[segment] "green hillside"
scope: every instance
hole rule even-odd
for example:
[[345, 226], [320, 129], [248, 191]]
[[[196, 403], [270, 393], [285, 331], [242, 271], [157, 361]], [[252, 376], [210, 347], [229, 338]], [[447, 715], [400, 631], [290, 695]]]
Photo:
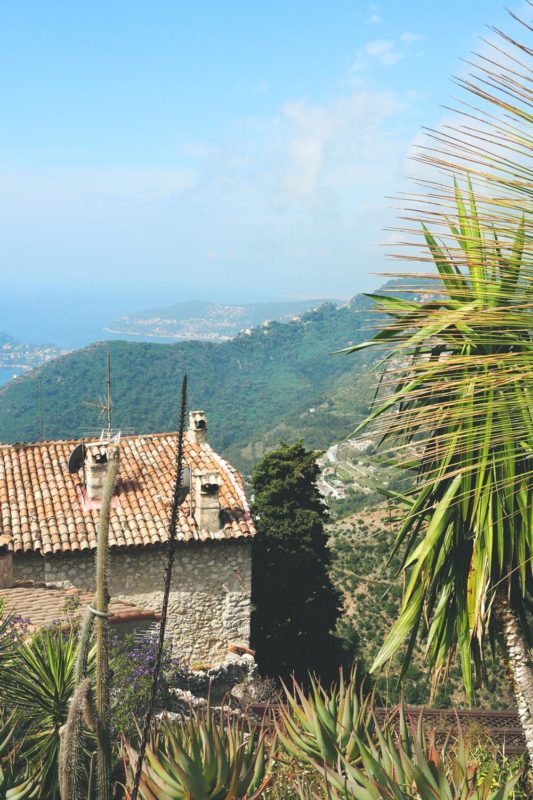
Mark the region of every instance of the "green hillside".
[[221, 344], [194, 341], [169, 344], [122, 342], [99, 343], [74, 352], [21, 377], [0, 390], [0, 441], [36, 440], [39, 429], [39, 378], [42, 382], [44, 402], [44, 437], [49, 439], [81, 436], [99, 426], [97, 409], [86, 404], [104, 395], [106, 383], [106, 351], [111, 353], [112, 373], [113, 426], [128, 432], [154, 432], [176, 428], [178, 390], [183, 370], [189, 374], [190, 407], [203, 407], [209, 415], [210, 442], [241, 469], [247, 471], [265, 449], [282, 438], [304, 437], [309, 447], [324, 448], [349, 434], [371, 397], [374, 377], [366, 373], [371, 362], [367, 354], [353, 356], [331, 355], [332, 351], [366, 337], [371, 319], [368, 299], [358, 296], [341, 308], [329, 302], [290, 323], [273, 322]]
[[[338, 632], [348, 653], [362, 659], [370, 667], [387, 633], [398, 616], [403, 591], [402, 577], [398, 575], [401, 559], [398, 553], [389, 561], [395, 537], [396, 528], [393, 520], [397, 516], [394, 508], [382, 503], [363, 508], [358, 512], [330, 524], [329, 529], [332, 558], [331, 578], [343, 596], [343, 613], [338, 624]], [[476, 705], [481, 708], [506, 709], [515, 705], [504, 659], [493, 659], [487, 651], [487, 671], [484, 678], [484, 685], [476, 690]], [[415, 648], [414, 657], [402, 683], [402, 691], [407, 703], [416, 705], [428, 703], [430, 699], [431, 678], [423, 648], [419, 643]], [[432, 704], [443, 707], [465, 707], [466, 702], [458, 656], [456, 656], [446, 679], [438, 688]], [[399, 700], [399, 691], [397, 683], [405, 647], [393, 659], [380, 678], [377, 686], [389, 705]]]

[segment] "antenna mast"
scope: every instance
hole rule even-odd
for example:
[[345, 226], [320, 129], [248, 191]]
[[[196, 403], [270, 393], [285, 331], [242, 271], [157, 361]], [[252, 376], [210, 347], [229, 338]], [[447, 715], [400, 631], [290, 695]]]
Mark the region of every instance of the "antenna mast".
[[111, 373], [110, 356], [110, 352], [108, 349], [107, 354], [107, 403], [106, 408], [108, 427], [108, 433], [111, 434], [112, 422], [112, 411], [111, 388]]
[[105, 416], [107, 423], [107, 434], [109, 438], [111, 438], [112, 428], [112, 409], [111, 386], [111, 370], [110, 353], [108, 350], [106, 362], [107, 370], [107, 394], [105, 398], [101, 397], [97, 402], [91, 402], [85, 401], [84, 404], [88, 406], [93, 407], [99, 410], [99, 419]]
[[39, 434], [40, 440], [42, 443], [43, 439], [43, 393], [42, 378], [39, 378], [38, 382], [39, 388]]

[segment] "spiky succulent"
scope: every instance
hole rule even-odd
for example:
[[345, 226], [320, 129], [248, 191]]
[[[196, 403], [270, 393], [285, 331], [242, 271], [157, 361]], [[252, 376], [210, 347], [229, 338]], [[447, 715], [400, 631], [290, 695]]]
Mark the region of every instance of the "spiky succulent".
[[[254, 800], [262, 794], [270, 782], [271, 766], [267, 752], [264, 732], [248, 725], [243, 719], [232, 716], [221, 710], [215, 711], [209, 705], [203, 709], [195, 711], [191, 710], [189, 719], [183, 722], [165, 722], [157, 724], [153, 730], [151, 740], [146, 752], [139, 788], [139, 795], [145, 800], [164, 798], [170, 800]], [[125, 748], [126, 771], [131, 785], [137, 761], [137, 752], [126, 743]]]
[[481, 775], [477, 764], [470, 758], [461, 736], [453, 744], [453, 750], [449, 738], [441, 745], [437, 745], [434, 731], [426, 737], [421, 714], [416, 732], [410, 730], [404, 709], [400, 708], [398, 731], [391, 728], [384, 730], [376, 723], [374, 740], [359, 741], [361, 760], [359, 765], [351, 764], [339, 753], [337, 766], [324, 766], [322, 770], [327, 796], [331, 800], [506, 800], [513, 797], [513, 790], [523, 773], [519, 770], [511, 779], [502, 781], [498, 787], [493, 785], [497, 766], [495, 761], [489, 770]]
[[39, 771], [35, 770], [33, 775], [29, 775], [18, 755], [20, 744], [17, 740], [17, 732], [13, 714], [9, 718], [0, 720], [0, 800], [28, 800], [36, 796], [39, 779]]
[[279, 741], [292, 756], [314, 765], [333, 765], [337, 762], [340, 752], [350, 764], [360, 759], [359, 744], [371, 737], [374, 729], [374, 721], [370, 695], [363, 700], [354, 672], [346, 682], [341, 672], [339, 681], [328, 690], [321, 686], [315, 679], [311, 679], [308, 694], [294, 681], [292, 692], [285, 686], [286, 703], [281, 706], [277, 726]]

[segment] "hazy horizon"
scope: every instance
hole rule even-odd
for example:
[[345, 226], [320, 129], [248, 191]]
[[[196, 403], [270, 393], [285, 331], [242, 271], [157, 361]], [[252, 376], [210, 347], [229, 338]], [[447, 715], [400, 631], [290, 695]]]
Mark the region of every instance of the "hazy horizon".
[[121, 338], [130, 340], [147, 338], [124, 335], [114, 335], [104, 331], [104, 327], [121, 316], [152, 308], [160, 308], [192, 300], [232, 305], [273, 302], [283, 300], [343, 300], [349, 298], [335, 297], [275, 296], [233, 297], [229, 294], [224, 297], [208, 297], [185, 296], [173, 298], [168, 293], [153, 291], [153, 303], [146, 292], [112, 293], [100, 293], [93, 288], [90, 292], [80, 293], [73, 289], [49, 290], [48, 294], [33, 290], [7, 294], [0, 289], [0, 332], [8, 334], [20, 342], [34, 344], [51, 344], [67, 349], [74, 349], [98, 341]]

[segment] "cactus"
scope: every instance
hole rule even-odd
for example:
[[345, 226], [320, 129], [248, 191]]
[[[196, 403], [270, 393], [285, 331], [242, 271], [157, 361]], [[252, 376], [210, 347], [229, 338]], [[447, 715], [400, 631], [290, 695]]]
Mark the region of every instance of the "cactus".
[[88, 707], [92, 705], [92, 699], [90, 695], [90, 680], [87, 676], [89, 653], [92, 639], [94, 616], [91, 610], [86, 611], [79, 636], [75, 675], [75, 689], [70, 704], [68, 717], [62, 732], [60, 751], [60, 795], [62, 800], [77, 800], [81, 795], [81, 777], [83, 773], [81, 762], [82, 754], [82, 745], [84, 734], [82, 722], [85, 720], [86, 727], [95, 732], [94, 714], [90, 714], [93, 722], [89, 725], [87, 719]]
[[[109, 636], [108, 613], [109, 598], [108, 581], [108, 539], [109, 521], [112, 493], [117, 475], [119, 451], [117, 447], [109, 447], [109, 466], [103, 491], [97, 547], [96, 576], [96, 594], [94, 608], [88, 608], [80, 633], [76, 665], [76, 683], [70, 706], [68, 718], [62, 734], [60, 758], [60, 790], [62, 800], [81, 800], [81, 780], [83, 773], [83, 739], [86, 729], [96, 732], [97, 800], [111, 800], [111, 742], [109, 730], [110, 715], [109, 670]], [[96, 629], [96, 654], [95, 697], [94, 704], [92, 681], [87, 677], [89, 653], [92, 639], [93, 624]]]
[[109, 578], [109, 561], [108, 542], [109, 522], [112, 494], [118, 471], [119, 459], [118, 447], [109, 447], [109, 466], [103, 491], [97, 547], [96, 580], [96, 618], [95, 622], [96, 636], [96, 677], [95, 698], [97, 749], [97, 800], [111, 800], [111, 756], [110, 718], [109, 653], [109, 629], [108, 616], [109, 594], [108, 584]]
[[91, 683], [90, 678], [85, 678], [76, 688], [71, 699], [67, 721], [62, 732], [60, 755], [60, 795], [63, 800], [67, 798], [74, 800], [80, 797], [82, 770], [81, 760], [82, 754], [84, 709], [87, 702]]

